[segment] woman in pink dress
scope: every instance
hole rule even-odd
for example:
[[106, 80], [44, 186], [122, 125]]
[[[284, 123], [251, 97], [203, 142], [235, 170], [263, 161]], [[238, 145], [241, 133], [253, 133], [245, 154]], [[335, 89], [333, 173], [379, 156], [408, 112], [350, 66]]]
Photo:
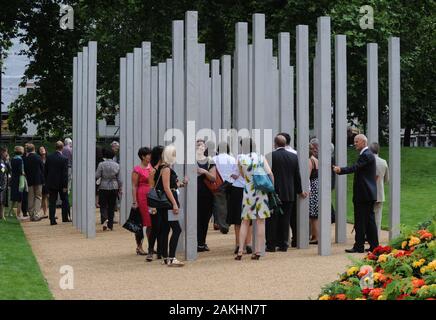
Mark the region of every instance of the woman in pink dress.
[[[147, 239], [151, 229], [151, 220], [148, 207], [147, 200], [147, 195], [150, 190], [149, 180], [149, 176], [152, 169], [150, 163], [151, 155], [151, 151], [148, 147], [139, 148], [138, 155], [141, 160], [141, 164], [134, 167], [132, 174], [132, 191], [133, 199], [132, 208], [139, 208], [141, 215], [142, 219], [143, 227], [147, 227], [146, 228]], [[144, 233], [140, 233], [135, 235], [137, 246], [136, 251], [137, 255], [146, 255], [146, 253], [143, 249], [142, 245], [144, 237]]]

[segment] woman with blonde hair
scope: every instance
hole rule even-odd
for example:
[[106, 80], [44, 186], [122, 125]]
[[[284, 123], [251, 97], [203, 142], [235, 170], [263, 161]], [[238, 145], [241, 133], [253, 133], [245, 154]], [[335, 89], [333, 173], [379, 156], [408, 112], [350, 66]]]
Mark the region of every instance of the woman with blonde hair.
[[[154, 175], [155, 186], [156, 190], [164, 191], [168, 199], [172, 206], [172, 212], [175, 216], [179, 214], [180, 205], [178, 199], [178, 188], [183, 187], [186, 183], [185, 181], [181, 183], [178, 180], [177, 174], [172, 168], [176, 160], [176, 149], [174, 145], [170, 145], [165, 147], [162, 154], [162, 162], [157, 169]], [[184, 266], [184, 263], [176, 259], [176, 250], [180, 234], [182, 230], [178, 221], [169, 221], [168, 217], [169, 215], [168, 209], [157, 209], [157, 214], [161, 216], [161, 227], [158, 247], [161, 248], [163, 260], [163, 264], [166, 264], [170, 267], [179, 267]], [[168, 240], [170, 228], [172, 232], [168, 251]]]

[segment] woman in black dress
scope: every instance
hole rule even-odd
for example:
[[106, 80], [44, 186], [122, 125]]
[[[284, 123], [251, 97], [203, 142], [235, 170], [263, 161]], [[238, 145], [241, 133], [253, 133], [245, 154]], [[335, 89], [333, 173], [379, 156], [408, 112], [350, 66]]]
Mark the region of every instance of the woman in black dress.
[[17, 206], [16, 216], [18, 220], [24, 219], [21, 213], [23, 196], [23, 192], [19, 192], [19, 184], [20, 176], [24, 175], [24, 166], [22, 157], [24, 153], [24, 148], [21, 146], [16, 146], [14, 149], [14, 156], [10, 162], [11, 166], [11, 180], [10, 185], [11, 189], [11, 197], [10, 195], [11, 203], [9, 211], [10, 216], [15, 206]]
[[201, 139], [197, 141], [197, 175], [197, 237], [198, 245], [197, 252], [211, 251], [206, 244], [206, 240], [209, 223], [212, 215], [213, 203], [213, 193], [208, 188], [204, 182], [205, 178], [214, 183], [216, 176], [216, 169], [215, 165], [211, 159], [204, 154], [207, 152], [205, 141]]

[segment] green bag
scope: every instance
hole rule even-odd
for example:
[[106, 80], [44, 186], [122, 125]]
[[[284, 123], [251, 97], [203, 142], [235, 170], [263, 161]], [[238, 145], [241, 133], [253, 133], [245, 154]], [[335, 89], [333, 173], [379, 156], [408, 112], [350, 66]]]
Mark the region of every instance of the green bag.
[[21, 175], [19, 179], [19, 188], [18, 186], [19, 192], [21, 192], [28, 191], [28, 187], [26, 177], [23, 175]]

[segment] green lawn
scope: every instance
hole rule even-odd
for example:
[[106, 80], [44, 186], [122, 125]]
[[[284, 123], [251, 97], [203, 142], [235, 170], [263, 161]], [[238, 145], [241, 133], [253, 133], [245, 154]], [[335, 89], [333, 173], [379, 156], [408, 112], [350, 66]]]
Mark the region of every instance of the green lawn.
[[[406, 225], [415, 226], [420, 222], [425, 221], [436, 215], [436, 148], [402, 148], [401, 153], [401, 223]], [[348, 221], [353, 223], [352, 185], [353, 187], [353, 176], [351, 173], [347, 178], [348, 186]], [[384, 229], [388, 228], [389, 218], [388, 220], [389, 208], [389, 186], [386, 184], [385, 189], [386, 201], [383, 208], [383, 212], [382, 225]], [[357, 159], [358, 153], [351, 147], [348, 152], [348, 163], [351, 164]], [[380, 156], [387, 161], [389, 160], [389, 151], [387, 146], [381, 149]]]
[[53, 297], [43, 276], [36, 260], [19, 223], [16, 219], [8, 218], [7, 222], [0, 220], [0, 300], [51, 300]]

